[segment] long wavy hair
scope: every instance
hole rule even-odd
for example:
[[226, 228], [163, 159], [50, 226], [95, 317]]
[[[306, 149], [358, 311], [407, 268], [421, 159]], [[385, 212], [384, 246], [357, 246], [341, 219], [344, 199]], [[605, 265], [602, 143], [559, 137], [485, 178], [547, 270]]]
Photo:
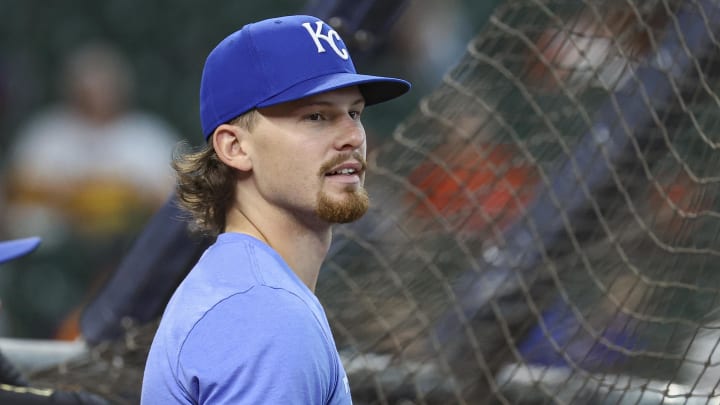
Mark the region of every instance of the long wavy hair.
[[[224, 231], [226, 224], [226, 217], [234, 199], [237, 174], [236, 170], [222, 162], [217, 155], [210, 138], [206, 144], [200, 148], [194, 150], [186, 144], [181, 144], [174, 154], [172, 166], [176, 173], [177, 186], [176, 190], [179, 207], [188, 214], [192, 230], [206, 235], [215, 236]], [[250, 110], [227, 123], [251, 130], [256, 122], [257, 110]]]

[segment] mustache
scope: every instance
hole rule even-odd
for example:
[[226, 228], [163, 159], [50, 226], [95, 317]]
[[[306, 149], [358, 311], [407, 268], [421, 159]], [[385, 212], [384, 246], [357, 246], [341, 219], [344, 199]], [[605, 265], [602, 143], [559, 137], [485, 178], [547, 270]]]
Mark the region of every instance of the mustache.
[[319, 175], [323, 176], [335, 167], [346, 162], [350, 160], [355, 160], [361, 164], [363, 173], [366, 170], [367, 164], [365, 159], [359, 152], [355, 151], [354, 152], [345, 154], [339, 155], [333, 158], [322, 164], [319, 171]]

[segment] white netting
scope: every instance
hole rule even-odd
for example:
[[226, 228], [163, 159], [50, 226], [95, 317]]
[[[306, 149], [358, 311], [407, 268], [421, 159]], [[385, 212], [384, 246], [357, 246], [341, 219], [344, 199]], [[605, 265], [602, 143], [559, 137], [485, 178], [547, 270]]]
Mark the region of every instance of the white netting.
[[487, 27], [468, 44], [467, 53], [386, 144], [371, 155], [370, 186], [376, 199], [375, 212], [361, 224], [339, 230], [341, 245], [329, 261], [319, 292], [331, 315], [360, 401], [395, 404], [400, 397], [420, 403], [695, 403], [718, 402], [716, 388], [720, 375], [714, 348], [718, 341], [719, 244], [720, 173], [717, 45], [718, 5], [711, 1], [584, 1], [510, 1], [498, 8]]

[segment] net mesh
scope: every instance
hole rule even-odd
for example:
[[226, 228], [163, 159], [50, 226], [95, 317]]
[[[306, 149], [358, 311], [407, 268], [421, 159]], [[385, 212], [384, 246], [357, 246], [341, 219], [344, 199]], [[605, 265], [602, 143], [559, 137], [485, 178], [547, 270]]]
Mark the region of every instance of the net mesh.
[[[654, 404], [720, 403], [720, 355], [715, 352], [720, 339], [720, 273], [718, 267], [720, 224], [720, 119], [718, 113], [720, 4], [715, 1], [646, 0], [642, 1], [512, 0], [498, 6], [488, 24], [468, 44], [466, 54], [396, 130], [390, 140], [369, 153], [368, 189], [375, 203], [363, 220], [338, 228], [316, 292], [326, 308], [357, 404], [611, 403]], [[126, 404], [137, 401], [144, 358], [155, 326], [130, 327], [126, 340], [94, 349], [92, 359], [35, 375], [35, 381], [81, 385], [102, 375], [104, 384], [86, 387]]]

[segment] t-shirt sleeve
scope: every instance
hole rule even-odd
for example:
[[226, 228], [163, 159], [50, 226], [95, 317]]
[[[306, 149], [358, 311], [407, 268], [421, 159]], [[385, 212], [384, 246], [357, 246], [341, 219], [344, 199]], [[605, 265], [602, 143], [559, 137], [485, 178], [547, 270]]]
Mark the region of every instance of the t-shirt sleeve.
[[182, 345], [177, 367], [179, 378], [191, 396], [200, 404], [323, 404], [332, 396], [337, 384], [338, 368], [331, 344], [323, 333], [318, 320], [302, 300], [286, 291], [265, 287], [255, 287], [245, 293], [233, 295], [216, 305], [197, 322]]

